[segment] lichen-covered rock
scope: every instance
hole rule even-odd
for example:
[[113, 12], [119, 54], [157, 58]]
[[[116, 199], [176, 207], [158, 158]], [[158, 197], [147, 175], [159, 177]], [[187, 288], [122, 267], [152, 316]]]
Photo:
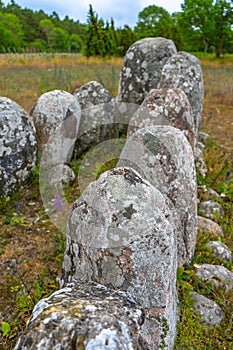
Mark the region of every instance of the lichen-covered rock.
[[29, 176], [31, 170], [35, 167], [37, 147], [35, 127], [31, 119], [21, 107], [13, 101], [5, 97], [0, 97], [0, 196], [4, 195], [8, 195], [18, 188]]
[[212, 283], [217, 287], [221, 286], [222, 287], [226, 287], [224, 288], [228, 291], [232, 289], [233, 289], [233, 273], [229, 271], [229, 270], [222, 266], [217, 265], [205, 264], [198, 264], [200, 265], [196, 265], [196, 273], [200, 278], [203, 282], [208, 282]]
[[199, 204], [199, 208], [202, 214], [203, 215], [211, 219], [214, 219], [216, 215], [217, 216], [224, 216], [225, 214], [224, 210], [221, 205], [220, 203], [212, 201], [204, 201]]
[[218, 241], [210, 241], [206, 246], [206, 248], [212, 251], [215, 258], [220, 259], [226, 262], [232, 262], [232, 253], [230, 249], [223, 243]]
[[198, 216], [198, 229], [199, 231], [204, 233], [207, 232], [216, 236], [218, 236], [223, 237], [223, 231], [219, 224], [209, 219], [205, 218], [201, 216]]
[[194, 301], [193, 310], [197, 315], [201, 316], [201, 323], [203, 323], [207, 325], [213, 325], [215, 326], [219, 324], [224, 317], [224, 313], [218, 304], [211, 300], [197, 293], [193, 292], [191, 297]]
[[144, 321], [143, 311], [138, 307], [133, 298], [123, 292], [110, 289], [93, 282], [88, 283], [78, 282], [69, 285], [65, 288], [53, 293], [49, 298], [41, 300], [35, 307], [26, 328], [15, 346], [15, 350], [63, 350], [85, 349], [88, 350], [132, 350], [137, 348], [138, 344], [138, 333], [141, 325]]
[[151, 126], [144, 129], [141, 129], [134, 133], [127, 141], [121, 153], [118, 166], [130, 166], [140, 173], [140, 175], [148, 181], [166, 196], [170, 201], [168, 204], [177, 230], [178, 240], [178, 263], [180, 267], [191, 262], [194, 253], [196, 240], [197, 226], [196, 174], [195, 172], [193, 152], [191, 146], [184, 135], [180, 130], [170, 126]]
[[65, 91], [55, 90], [42, 94], [32, 109], [31, 113], [36, 128], [38, 147], [38, 158], [41, 159], [43, 151], [47, 151], [48, 162], [51, 164], [63, 164], [70, 161], [72, 154], [74, 145], [78, 131], [80, 121], [81, 111], [80, 107], [75, 97], [71, 94]]
[[165, 64], [162, 71], [160, 81], [158, 87], [175, 87], [179, 88], [183, 90], [187, 96], [190, 102], [191, 106], [193, 110], [194, 122], [195, 128], [194, 128], [196, 139], [198, 136], [199, 127], [202, 117], [202, 112], [204, 96], [203, 79], [202, 75], [202, 71], [199, 60], [194, 56], [186, 52], [181, 51], [169, 58]]
[[193, 148], [194, 148], [194, 128], [193, 113], [188, 99], [184, 92], [180, 89], [176, 88], [165, 88], [161, 89], [152, 89], [148, 94], [142, 104], [130, 120], [127, 137], [129, 136], [139, 129], [154, 125], [170, 125], [179, 129], [184, 133]]
[[125, 56], [123, 66], [121, 70], [118, 94], [117, 100], [121, 102], [131, 103], [139, 105], [143, 102], [148, 92], [152, 89], [157, 88], [159, 82], [162, 69], [168, 59], [177, 52], [175, 45], [171, 40], [159, 37], [153, 38], [144, 38], [134, 43], [128, 50]]
[[110, 94], [102, 85], [95, 81], [92, 81], [84, 85], [74, 91], [74, 95], [79, 103], [81, 107], [82, 111], [81, 116], [80, 126], [75, 146], [75, 153], [76, 157], [79, 157], [86, 151], [91, 147], [97, 145], [102, 142], [117, 136], [116, 128], [114, 124], [114, 119], [115, 115], [114, 108], [115, 110], [114, 99]]
[[92, 280], [107, 286], [128, 292], [145, 311], [145, 320], [139, 332], [139, 341], [142, 349], [158, 349], [163, 346], [167, 349], [172, 349], [176, 330], [177, 304], [176, 280], [177, 258], [177, 247], [175, 231], [167, 218], [169, 213], [162, 194], [133, 170], [129, 168], [116, 168], [101, 175], [99, 179], [88, 186], [81, 197], [74, 203], [69, 220], [66, 247], [62, 268], [61, 287], [74, 280], [81, 281]]

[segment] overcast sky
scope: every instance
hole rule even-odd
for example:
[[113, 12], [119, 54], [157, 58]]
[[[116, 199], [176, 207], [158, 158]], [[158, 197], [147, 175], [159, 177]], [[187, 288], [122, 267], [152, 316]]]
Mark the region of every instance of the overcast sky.
[[[158, 0], [154, 1], [148, 0], [78, 0], [15, 0], [15, 2], [23, 8], [28, 8], [34, 10], [38, 10], [42, 9], [45, 13], [50, 14], [55, 10], [62, 20], [66, 15], [75, 20], [81, 20], [79, 21], [85, 24], [90, 3], [92, 4], [93, 8], [102, 19], [109, 20], [113, 18], [115, 22], [115, 27], [120, 27], [127, 23], [130, 27], [134, 27], [137, 21], [139, 12], [147, 6], [152, 5], [161, 6], [169, 12], [171, 13], [181, 11], [181, 4], [184, 1], [176, 0]], [[11, 1], [3, 0], [4, 5]]]

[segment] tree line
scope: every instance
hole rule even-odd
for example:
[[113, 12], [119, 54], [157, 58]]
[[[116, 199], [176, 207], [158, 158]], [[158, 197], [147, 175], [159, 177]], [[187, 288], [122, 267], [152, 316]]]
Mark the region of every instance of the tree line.
[[66, 16], [61, 20], [55, 10], [50, 16], [42, 10], [36, 11], [26, 8], [22, 8], [13, 0], [6, 5], [0, 0], [0, 52], [72, 52], [81, 53], [87, 56], [99, 55], [103, 57], [108, 55], [123, 56], [129, 47], [137, 40], [147, 37], [164, 37], [173, 40], [179, 50], [184, 50], [190, 52], [215, 52], [217, 57], [226, 52], [233, 52], [233, 0], [185, 0], [181, 6], [181, 11], [171, 14], [163, 8], [155, 5], [146, 6], [138, 15], [138, 21], [134, 28], [130, 28], [127, 24], [119, 28], [115, 28], [114, 19], [106, 21], [99, 17], [90, 4], [86, 23], [81, 23]]

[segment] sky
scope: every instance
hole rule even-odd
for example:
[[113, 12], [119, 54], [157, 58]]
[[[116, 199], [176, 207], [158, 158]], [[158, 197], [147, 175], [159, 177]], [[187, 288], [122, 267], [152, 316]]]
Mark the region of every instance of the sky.
[[[50, 14], [54, 11], [58, 14], [60, 19], [62, 19], [67, 15], [74, 20], [78, 20], [82, 23], [86, 23], [87, 13], [89, 9], [89, 4], [92, 4], [94, 11], [96, 11], [99, 17], [104, 19], [105, 21], [113, 18], [115, 23], [115, 27], [122, 27], [126, 24], [132, 28], [136, 25], [138, 17], [138, 13], [146, 7], [150, 5], [154, 5], [162, 7], [170, 13], [181, 11], [181, 4], [185, 1], [175, 0], [157, 0], [155, 1], [147, 0], [79, 0], [14, 0], [21, 8], [28, 8], [34, 10], [38, 10], [42, 9], [46, 14]], [[11, 1], [2, 0], [5, 5]]]

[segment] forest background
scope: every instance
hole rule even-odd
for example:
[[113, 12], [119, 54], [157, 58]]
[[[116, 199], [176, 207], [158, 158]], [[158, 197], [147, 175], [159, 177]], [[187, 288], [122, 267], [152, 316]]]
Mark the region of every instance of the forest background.
[[224, 54], [233, 52], [233, 0], [185, 0], [181, 6], [181, 12], [176, 12], [170, 15], [164, 8], [153, 5], [144, 8], [138, 15], [138, 20], [136, 26], [132, 28], [126, 24], [122, 27], [115, 28], [114, 18], [105, 21], [96, 13], [90, 4], [86, 22], [81, 24], [79, 20], [75, 21], [67, 15], [62, 20], [55, 11], [50, 16], [42, 10], [34, 11], [28, 8], [22, 8], [13, 0], [6, 5], [0, 0], [0, 53], [41, 52], [65, 52], [80, 53], [86, 56], [124, 56], [127, 50], [136, 40], [147, 37], [164, 37], [173, 40], [179, 50], [191, 52], [214, 52], [218, 58]]

